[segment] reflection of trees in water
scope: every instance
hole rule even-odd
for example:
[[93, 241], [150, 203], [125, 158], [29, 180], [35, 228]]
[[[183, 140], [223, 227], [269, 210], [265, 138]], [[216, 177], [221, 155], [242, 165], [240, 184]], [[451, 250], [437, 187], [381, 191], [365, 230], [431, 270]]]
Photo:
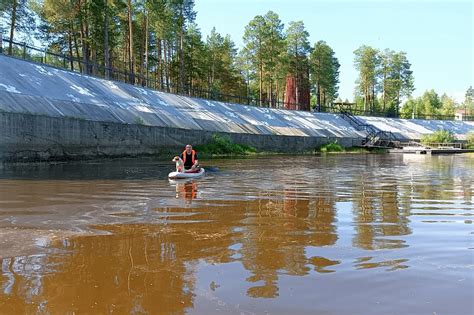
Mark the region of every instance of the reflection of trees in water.
[[[2, 277], [0, 283], [1, 290], [0, 299], [0, 314], [39, 313], [41, 303], [34, 304], [35, 301], [38, 300], [45, 304], [46, 300], [40, 298], [43, 293], [44, 275], [53, 271], [47, 263], [48, 261], [46, 255], [36, 255], [32, 256], [24, 256], [0, 259], [2, 270]], [[19, 309], [17, 305], [23, 305]], [[16, 293], [22, 292], [20, 296]]]
[[[469, 175], [470, 174], [466, 173], [455, 179], [455, 183], [459, 186], [461, 187], [461, 196], [465, 202], [469, 205], [471, 205], [474, 200], [474, 176], [473, 174]], [[474, 166], [473, 164], [473, 168], [474, 170]]]
[[411, 234], [411, 230], [408, 225], [409, 223], [409, 207], [400, 207], [399, 194], [400, 185], [397, 178], [392, 175], [387, 175], [382, 178], [375, 178], [363, 173], [354, 183], [356, 187], [355, 191], [360, 192], [354, 195], [354, 199], [353, 206], [356, 235], [353, 241], [354, 246], [366, 249], [373, 249], [396, 248], [405, 247], [405, 241], [400, 239], [386, 238], [393, 236], [401, 236]]
[[[403, 159], [405, 164], [409, 167], [408, 171], [414, 175], [411, 182], [412, 198], [428, 200], [454, 200], [460, 197], [469, 202], [472, 200], [474, 176], [473, 172], [474, 166], [474, 159], [468, 155], [451, 155], [429, 156], [406, 155]], [[464, 160], [460, 164], [459, 160]]]
[[[122, 314], [147, 312], [154, 314], [184, 313], [185, 309], [193, 306], [195, 280], [193, 275], [194, 271], [190, 262], [205, 258], [209, 261], [230, 261], [228, 248], [231, 244], [226, 232], [215, 238], [208, 235], [208, 229], [188, 226], [181, 226], [176, 229], [142, 225], [102, 227], [114, 235], [72, 238], [59, 247], [68, 251], [63, 254], [45, 256], [39, 263], [28, 258], [3, 261], [3, 291], [0, 295], [0, 313], [35, 313], [41, 308], [43, 313], [62, 314], [73, 312], [80, 314], [89, 313], [103, 314], [112, 312]], [[53, 266], [54, 270], [37, 269]], [[194, 233], [186, 233], [189, 227]], [[4, 307], [11, 307], [11, 312]], [[17, 270], [24, 270], [23, 274]]]
[[327, 268], [337, 265], [341, 263], [341, 261], [339, 260], [331, 260], [323, 257], [317, 256], [310, 258], [309, 261], [315, 268], [314, 268], [316, 272], [323, 273], [331, 273], [335, 271]]
[[[446, 161], [435, 163], [425, 177], [421, 177], [426, 171], [424, 164], [393, 174], [390, 168], [400, 162], [383, 161], [379, 163], [376, 158], [369, 157], [365, 169], [353, 171], [336, 178], [320, 176], [312, 182], [305, 180], [285, 180], [283, 186], [273, 185], [272, 190], [262, 191], [256, 200], [224, 201], [217, 207], [209, 207], [196, 203], [191, 217], [187, 208], [155, 209], [165, 216], [168, 211], [170, 216], [163, 220], [165, 225], [150, 226], [145, 224], [107, 227], [114, 235], [72, 239], [64, 246], [68, 251], [66, 255], [47, 255], [37, 264], [42, 267], [55, 266], [53, 271], [36, 270], [25, 260], [3, 260], [4, 267], [0, 302], [16, 300], [13, 304], [22, 305], [18, 309], [27, 311], [40, 306], [60, 313], [72, 309], [82, 312], [109, 312], [114, 304], [117, 312], [147, 311], [157, 313], [182, 313], [193, 304], [195, 262], [201, 260], [211, 263], [225, 263], [239, 259], [250, 273], [247, 294], [252, 297], [276, 297], [279, 293], [278, 282], [281, 274], [302, 276], [314, 271], [322, 273], [332, 272], [341, 261], [317, 254], [308, 255], [306, 247], [334, 246], [338, 239], [336, 224], [336, 201], [352, 201], [355, 234], [352, 245], [365, 249], [391, 249], [406, 246], [402, 236], [410, 235], [409, 218], [414, 198], [452, 198], [463, 191], [472, 194], [472, 174], [458, 171]], [[404, 268], [406, 260], [402, 258], [389, 261], [377, 261], [377, 257], [363, 257], [354, 264], [359, 269], [378, 267]], [[192, 182], [177, 186], [178, 197], [188, 200], [195, 199], [198, 189]], [[243, 247], [234, 251], [230, 246], [241, 242]], [[435, 186], [435, 192], [428, 192], [425, 186]], [[342, 194], [334, 187], [346, 188]], [[410, 171], [415, 175], [410, 183]], [[27, 271], [23, 273], [16, 271], [22, 268]], [[234, 256], [238, 250], [240, 257]]]
[[[446, 161], [419, 163], [401, 173], [392, 175], [391, 164], [399, 166], [400, 162], [378, 161], [376, 157], [368, 156], [362, 170], [352, 168], [344, 175], [334, 178], [324, 177], [325, 170], [314, 170], [317, 179], [310, 182], [308, 178], [285, 181], [283, 187], [277, 185], [282, 178], [275, 177], [276, 185], [268, 185], [276, 190], [263, 191], [257, 200], [215, 201], [216, 207], [195, 203], [192, 214], [185, 208], [154, 209], [160, 220], [160, 225], [146, 224], [106, 226], [102, 228], [113, 235], [70, 238], [65, 244], [51, 244], [49, 255], [6, 258], [2, 259], [2, 276], [0, 286], [0, 313], [65, 313], [72, 311], [79, 313], [185, 313], [187, 309], [193, 307], [196, 288], [195, 274], [198, 260], [213, 263], [224, 263], [239, 260], [249, 273], [247, 296], [270, 298], [278, 296], [280, 274], [302, 276], [314, 271], [321, 273], [333, 272], [342, 261], [317, 254], [308, 255], [307, 247], [333, 246], [338, 240], [336, 225], [336, 201], [352, 201], [355, 231], [353, 245], [367, 250], [405, 247], [402, 236], [410, 235], [409, 217], [413, 202], [419, 199], [457, 198], [462, 193], [466, 201], [472, 201], [472, 171], [465, 168], [462, 172]], [[406, 258], [379, 261], [377, 257], [360, 257], [353, 263], [358, 270], [383, 266], [394, 269], [406, 268]], [[177, 197], [192, 201], [198, 192], [197, 186], [191, 182], [177, 185]], [[232, 245], [240, 243], [241, 249], [231, 249]], [[152, 221], [155, 217], [152, 209], [148, 215]], [[344, 190], [341, 194], [335, 187]], [[414, 175], [410, 181], [410, 171]]]
[[372, 261], [373, 257], [359, 257], [355, 262], [355, 267], [358, 269], [369, 269], [383, 267], [388, 267], [387, 271], [392, 271], [400, 269], [405, 269], [409, 267], [404, 263], [408, 261], [408, 259], [393, 259], [382, 261]]
[[333, 245], [337, 239], [335, 223], [335, 196], [321, 196], [315, 197], [309, 192], [287, 185], [282, 193], [264, 192], [257, 204], [256, 214], [251, 223], [246, 225], [245, 235], [241, 252], [244, 267], [254, 274], [246, 280], [259, 283], [249, 288], [247, 294], [253, 297], [278, 297], [278, 274], [299, 275], [307, 275], [311, 269], [307, 265], [314, 265], [316, 271], [323, 270], [324, 266], [320, 263], [326, 258], [320, 257], [306, 257], [305, 247], [309, 246], [320, 246]]

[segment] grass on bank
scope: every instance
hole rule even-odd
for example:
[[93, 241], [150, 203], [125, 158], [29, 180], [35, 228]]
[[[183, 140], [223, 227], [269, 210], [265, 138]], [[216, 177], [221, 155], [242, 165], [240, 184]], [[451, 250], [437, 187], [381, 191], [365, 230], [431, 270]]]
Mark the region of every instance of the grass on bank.
[[370, 153], [384, 153], [387, 151], [384, 149], [373, 149], [369, 150], [365, 148], [356, 147], [352, 147], [346, 148], [343, 147], [335, 141], [336, 142], [332, 142], [324, 144], [320, 146], [315, 149], [314, 153]]
[[468, 132], [466, 136], [467, 146], [468, 149], [474, 149], [474, 132], [470, 131], [472, 132]]
[[431, 134], [429, 134], [422, 136], [421, 141], [422, 144], [427, 145], [434, 143], [452, 143], [456, 141], [457, 140], [454, 134], [450, 131], [441, 129], [436, 131]]
[[195, 147], [199, 154], [207, 156], [218, 155], [249, 155], [257, 153], [257, 150], [251, 146], [233, 143], [229, 136], [223, 136], [218, 134], [214, 134], [210, 142], [206, 144], [202, 145], [198, 145]]
[[[279, 152], [281, 153], [259, 151], [255, 148], [247, 145], [234, 143], [230, 138], [230, 137], [217, 134], [213, 134], [211, 141], [203, 145], [196, 145], [195, 148], [200, 155], [205, 157], [220, 156], [238, 156], [261, 155], [274, 155], [283, 154], [287, 155], [289, 153]], [[387, 151], [382, 149], [374, 150], [368, 150], [364, 148], [350, 147], [352, 148], [345, 148], [336, 142], [325, 143], [313, 151], [301, 152], [296, 153], [299, 155], [309, 155], [317, 153], [367, 153], [369, 152], [374, 153], [383, 153]]]
[[344, 152], [345, 150], [343, 147], [336, 142], [331, 142], [322, 145], [316, 149], [316, 152], [320, 152], [324, 153], [331, 152]]

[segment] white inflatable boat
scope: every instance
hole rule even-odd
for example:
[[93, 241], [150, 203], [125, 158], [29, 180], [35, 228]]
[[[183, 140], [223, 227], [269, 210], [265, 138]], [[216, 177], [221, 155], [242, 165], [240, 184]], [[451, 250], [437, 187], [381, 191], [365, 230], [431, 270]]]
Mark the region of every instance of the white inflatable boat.
[[168, 178], [171, 179], [180, 179], [197, 178], [202, 176], [206, 173], [205, 172], [204, 168], [200, 168], [198, 171], [188, 172], [190, 171], [184, 172], [173, 172], [169, 173]]

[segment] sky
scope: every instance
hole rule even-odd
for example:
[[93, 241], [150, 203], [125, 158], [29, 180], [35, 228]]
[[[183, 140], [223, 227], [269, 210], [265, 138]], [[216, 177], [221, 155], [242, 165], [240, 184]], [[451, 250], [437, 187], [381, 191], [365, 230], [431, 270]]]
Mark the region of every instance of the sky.
[[303, 21], [310, 35], [309, 40], [312, 47], [318, 40], [324, 40], [332, 47], [341, 65], [340, 74], [339, 94], [342, 99], [353, 99], [355, 83], [358, 76], [353, 64], [355, 50], [362, 45], [368, 45], [381, 50], [388, 49], [406, 52], [415, 78], [415, 86], [414, 97], [420, 96], [427, 90], [433, 89], [440, 95], [445, 93], [459, 102], [463, 102], [465, 93], [469, 86], [474, 86], [474, 52], [473, 47], [474, 37], [474, 1], [470, 0], [455, 1], [399, 0], [372, 0], [360, 1], [338, 0], [329, 1], [305, 0], [195, 0], [196, 22], [205, 40], [214, 26], [221, 35], [229, 34], [238, 48], [243, 47], [243, 37], [245, 26], [257, 15], [264, 15], [270, 10], [276, 12], [286, 27], [290, 21]]

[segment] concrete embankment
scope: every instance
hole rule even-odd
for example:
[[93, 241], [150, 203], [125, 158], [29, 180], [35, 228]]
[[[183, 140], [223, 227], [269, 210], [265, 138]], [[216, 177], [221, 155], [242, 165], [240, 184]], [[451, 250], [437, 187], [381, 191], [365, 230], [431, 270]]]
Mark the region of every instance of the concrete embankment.
[[[0, 161], [36, 161], [82, 159], [101, 157], [117, 157], [143, 155], [150, 155], [171, 152], [176, 153], [183, 149], [184, 143], [203, 144], [209, 142], [216, 131], [198, 130], [152, 126], [88, 120], [73, 118], [52, 117], [40, 115], [1, 112], [0, 117]], [[312, 149], [328, 141], [338, 141], [348, 146], [352, 144], [353, 138], [340, 138], [312, 137], [243, 133], [229, 133], [219, 132], [228, 136], [236, 143], [244, 143], [262, 150], [272, 151], [293, 152]]]
[[[0, 55], [0, 160], [7, 161], [76, 159], [163, 153], [180, 149], [187, 143], [204, 144], [216, 133], [229, 135], [234, 142], [247, 144], [262, 150], [292, 152], [310, 150], [324, 143], [336, 141], [345, 147], [360, 144], [366, 135], [364, 131], [358, 131], [338, 115], [334, 114], [291, 111], [239, 105], [175, 95], [113, 81], [104, 80]], [[389, 120], [380, 119], [375, 121], [396, 130], [400, 138], [411, 139], [433, 131], [431, 127], [425, 127], [423, 121]], [[452, 122], [451, 128], [458, 134], [464, 134], [469, 130], [474, 130], [474, 125], [460, 122]]]

